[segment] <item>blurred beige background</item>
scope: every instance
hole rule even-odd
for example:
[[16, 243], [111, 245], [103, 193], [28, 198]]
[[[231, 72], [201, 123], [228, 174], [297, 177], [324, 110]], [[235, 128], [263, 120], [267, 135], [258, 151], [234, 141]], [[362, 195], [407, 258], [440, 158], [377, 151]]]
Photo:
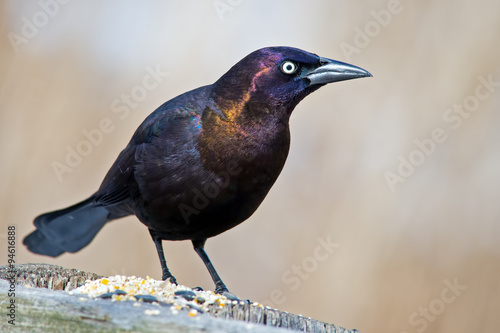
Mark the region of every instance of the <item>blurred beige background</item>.
[[[81, 201], [96, 190], [109, 167], [143, 119], [159, 105], [182, 92], [213, 82], [250, 51], [269, 45], [289, 45], [368, 69], [375, 77], [330, 85], [307, 97], [296, 109], [291, 120], [292, 148], [281, 176], [258, 211], [245, 223], [207, 242], [207, 251], [230, 290], [241, 297], [263, 302], [284, 310], [367, 332], [498, 332], [500, 325], [500, 179], [500, 3], [496, 1], [332, 1], [106, 1], [99, 3], [2, 0], [0, 7], [0, 223], [0, 263], [7, 262], [6, 226], [17, 225], [17, 262], [45, 262], [107, 275], [122, 274], [160, 278], [160, 265], [147, 229], [132, 216], [109, 224], [83, 251], [54, 259], [28, 253], [20, 242], [31, 229], [34, 216]], [[181, 284], [214, 289], [208, 273], [188, 242], [164, 242], [168, 265]], [[68, 150], [81, 148], [88, 154], [58, 177], [53, 168], [54, 161], [64, 164]], [[101, 121], [108, 118], [113, 129], [89, 147], [83, 132], [98, 128]], [[145, 89], [143, 81], [150, 71], [160, 71], [155, 88]], [[326, 251], [320, 244], [333, 243]]]

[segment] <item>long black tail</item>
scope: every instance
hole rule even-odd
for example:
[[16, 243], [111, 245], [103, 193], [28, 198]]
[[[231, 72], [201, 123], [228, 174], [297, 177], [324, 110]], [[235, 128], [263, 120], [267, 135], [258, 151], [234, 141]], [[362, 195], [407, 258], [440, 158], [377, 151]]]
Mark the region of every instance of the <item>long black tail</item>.
[[65, 252], [76, 252], [89, 244], [106, 222], [112, 219], [108, 210], [104, 207], [93, 204], [93, 197], [64, 209], [43, 214], [35, 218], [34, 224], [37, 229], [23, 239], [23, 243], [32, 252], [39, 254], [55, 257]]

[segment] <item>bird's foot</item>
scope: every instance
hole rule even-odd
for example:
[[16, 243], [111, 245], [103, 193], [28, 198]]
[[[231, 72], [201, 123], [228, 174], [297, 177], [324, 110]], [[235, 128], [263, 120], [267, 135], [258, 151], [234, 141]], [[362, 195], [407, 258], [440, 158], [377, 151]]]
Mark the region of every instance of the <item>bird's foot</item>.
[[171, 275], [167, 276], [169, 275], [165, 276], [166, 275], [162, 276], [162, 280], [165, 281], [167, 281], [175, 285], [177, 285], [177, 282], [174, 276]]
[[222, 292], [216, 292], [216, 293], [226, 297], [227, 298], [232, 301], [235, 301], [240, 302], [241, 300], [236, 296], [228, 291], [224, 291]]
[[[215, 293], [226, 297], [227, 298], [231, 301], [234, 301], [247, 303], [251, 303], [251, 301], [247, 299], [248, 300], [242, 300], [240, 299], [236, 296], [228, 291], [227, 288], [223, 288], [225, 289], [216, 289]], [[194, 291], [204, 291], [204, 289], [203, 288], [198, 286], [191, 289]]]
[[247, 304], [251, 303], [251, 301], [249, 300], [242, 300], [233, 294], [229, 292], [227, 288], [222, 289], [216, 288], [215, 293], [220, 295], [224, 296], [231, 301], [243, 302]]

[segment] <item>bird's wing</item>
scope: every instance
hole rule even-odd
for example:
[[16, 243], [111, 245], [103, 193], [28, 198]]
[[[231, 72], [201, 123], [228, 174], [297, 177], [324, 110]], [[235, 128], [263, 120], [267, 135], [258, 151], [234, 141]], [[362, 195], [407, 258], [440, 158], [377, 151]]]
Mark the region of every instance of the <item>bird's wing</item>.
[[110, 206], [119, 204], [140, 193], [147, 200], [151, 200], [161, 193], [165, 193], [166, 188], [176, 184], [185, 176], [190, 164], [199, 163], [199, 154], [196, 148], [196, 138], [201, 130], [200, 121], [200, 112], [196, 109], [172, 104], [167, 102], [146, 118], [136, 131], [128, 145], [120, 154], [108, 172], [94, 198], [94, 202], [99, 205]]
[[193, 110], [180, 110], [174, 115], [147, 128], [147, 140], [137, 146], [135, 154], [136, 164], [134, 170], [134, 177], [142, 197], [148, 201], [154, 201], [166, 193], [175, 196], [184, 192], [190, 181], [195, 181], [203, 165], [197, 145], [198, 137], [201, 132], [201, 121], [200, 112]]

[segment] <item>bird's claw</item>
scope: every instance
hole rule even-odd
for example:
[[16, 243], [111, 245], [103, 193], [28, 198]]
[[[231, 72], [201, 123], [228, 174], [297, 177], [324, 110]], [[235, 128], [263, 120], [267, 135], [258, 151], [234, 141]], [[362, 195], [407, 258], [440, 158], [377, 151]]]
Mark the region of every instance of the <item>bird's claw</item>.
[[176, 281], [175, 277], [170, 275], [171, 276], [163, 276], [162, 279], [163, 281], [167, 281], [175, 285], [177, 285], [177, 281]]
[[238, 298], [238, 297], [231, 293], [226, 289], [227, 290], [218, 290], [216, 289], [215, 293], [220, 295], [224, 296], [231, 301], [243, 302], [246, 304], [252, 303], [249, 301], [251, 300], [242, 300]]
[[217, 293], [224, 296], [227, 298], [232, 301], [237, 301], [237, 302], [241, 301], [240, 299], [233, 294], [228, 291], [224, 291], [220, 293]]

